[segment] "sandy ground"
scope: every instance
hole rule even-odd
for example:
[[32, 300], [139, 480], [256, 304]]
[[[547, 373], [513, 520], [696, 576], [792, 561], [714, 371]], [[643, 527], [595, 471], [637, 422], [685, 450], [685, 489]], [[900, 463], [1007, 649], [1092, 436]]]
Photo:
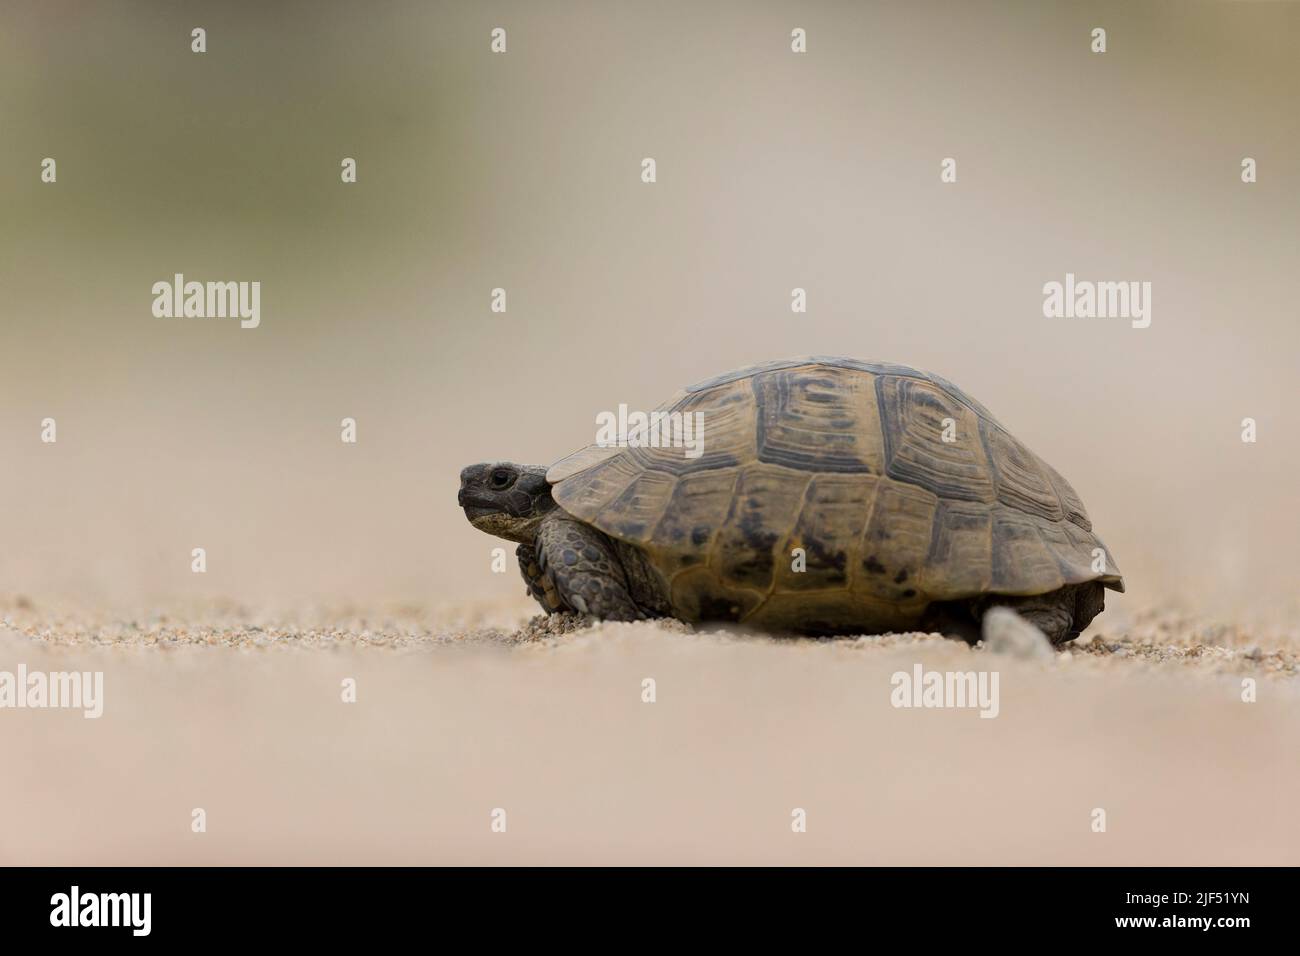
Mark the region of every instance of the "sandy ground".
[[[1295, 227], [1300, 218], [1300, 4], [1108, 3], [1109, 53], [1092, 54], [1093, 5], [1062, 3], [524, 3], [316, 2], [309, 21], [277, 4], [208, 4], [209, 53], [190, 53], [191, 4], [0, 3], [0, 672], [102, 670], [105, 713], [0, 708], [0, 863], [1300, 863], [1300, 630]], [[1075, 487], [1129, 586], [1070, 653], [1029, 661], [922, 636], [788, 642], [649, 624], [582, 630], [532, 626], [518, 577], [456, 505], [460, 468], [488, 460], [551, 463], [591, 442], [602, 410], [654, 408], [683, 387], [756, 362], [820, 352], [929, 368], [968, 392]], [[190, 281], [257, 281], [264, 290], [259, 325], [153, 316], [151, 285], [182, 271]], [[891, 706], [892, 676], [916, 667], [999, 673], [1000, 713]], [[1085, 281], [1150, 281], [1148, 329], [1121, 319], [1046, 319], [1042, 288], [1073, 273]], [[487, 36], [508, 13], [509, 55], [491, 54]], [[938, 181], [943, 157], [960, 160], [960, 182]], [[789, 51], [796, 8], [809, 53]], [[339, 181], [343, 156], [358, 160], [358, 182]], [[1258, 160], [1258, 182], [1240, 180], [1244, 156]], [[641, 182], [641, 158], [656, 158], [657, 182]], [[58, 159], [55, 183], [37, 175], [43, 157]], [[491, 311], [494, 289], [508, 290], [508, 313]], [[154, 606], [157, 594], [205, 603]]]
[[[788, 642], [672, 623], [578, 627], [574, 621], [534, 619], [526, 603], [261, 613], [229, 603], [104, 617], [12, 599], [1, 603], [0, 670], [103, 670], [105, 712], [97, 721], [72, 710], [0, 709], [0, 747], [12, 772], [0, 795], [0, 862], [92, 864], [201, 863], [436, 863], [1299, 864], [1300, 640], [1285, 631], [1244, 632], [1162, 608], [1106, 621], [1049, 661], [1027, 661], [925, 635]], [[982, 720], [976, 710], [892, 707], [892, 674], [927, 669], [999, 673], [998, 717]], [[193, 809], [206, 811], [206, 833], [191, 832]], [[341, 685], [356, 680], [357, 702], [343, 703]], [[806, 832], [792, 832], [795, 809], [806, 811]], [[1092, 831], [1097, 808], [1106, 811], [1106, 832]], [[1242, 701], [1245, 680], [1254, 680], [1257, 700]], [[655, 702], [642, 701], [645, 679], [654, 680]], [[491, 828], [497, 809], [505, 810], [505, 833]]]

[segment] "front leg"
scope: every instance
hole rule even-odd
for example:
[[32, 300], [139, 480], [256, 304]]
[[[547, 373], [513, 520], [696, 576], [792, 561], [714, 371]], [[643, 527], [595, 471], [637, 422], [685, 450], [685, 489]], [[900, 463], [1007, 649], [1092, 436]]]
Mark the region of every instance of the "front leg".
[[547, 614], [552, 614], [564, 609], [559, 594], [549, 576], [545, 574], [539, 562], [533, 545], [519, 544], [516, 554], [521, 574], [528, 588], [528, 592], [542, 607]]
[[599, 619], [622, 621], [638, 620], [647, 617], [630, 596], [625, 572], [610, 539], [598, 530], [567, 515], [554, 513], [542, 522], [536, 541], [536, 555], [542, 573], [552, 581], [564, 605], [583, 614]]

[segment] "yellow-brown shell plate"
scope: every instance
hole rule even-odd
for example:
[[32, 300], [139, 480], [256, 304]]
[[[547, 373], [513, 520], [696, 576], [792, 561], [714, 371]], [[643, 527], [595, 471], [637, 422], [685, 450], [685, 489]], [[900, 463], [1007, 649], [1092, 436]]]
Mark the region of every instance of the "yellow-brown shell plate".
[[[928, 603], [994, 593], [1027, 596], [1094, 579], [1122, 592], [1122, 577], [1092, 529], [1083, 504], [1065, 479], [1002, 428], [984, 407], [941, 378], [903, 366], [818, 357], [757, 365], [706, 381], [675, 396], [658, 411], [703, 415], [702, 455], [689, 459], [682, 447], [588, 447], [556, 463], [547, 473], [558, 505], [606, 533], [642, 548], [667, 581], [676, 611], [688, 618], [731, 617], [771, 626], [902, 626], [915, 621]], [[806, 571], [792, 571], [792, 552], [800, 547], [806, 556]], [[1106, 572], [1093, 571], [1095, 548], [1105, 555]], [[954, 441], [944, 441], [945, 419], [951, 419]]]

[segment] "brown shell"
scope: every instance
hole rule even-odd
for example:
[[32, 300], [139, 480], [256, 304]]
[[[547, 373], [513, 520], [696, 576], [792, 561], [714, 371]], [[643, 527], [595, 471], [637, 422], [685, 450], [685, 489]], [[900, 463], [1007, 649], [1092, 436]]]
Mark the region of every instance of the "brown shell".
[[[734, 619], [768, 627], [833, 630], [846, 625], [898, 628], [915, 623], [929, 603], [988, 594], [1029, 595], [1095, 579], [1122, 592], [1121, 575], [1106, 551], [1106, 573], [1093, 572], [1093, 549], [1105, 547], [1094, 534], [1082, 503], [1066, 480], [1001, 427], [985, 408], [939, 377], [901, 366], [819, 357], [768, 363], [710, 379], [675, 396], [659, 411], [703, 414], [702, 455], [689, 459], [681, 447], [587, 447], [552, 466], [547, 475], [559, 506], [606, 533], [642, 549], [665, 580], [675, 612], [686, 619]], [[943, 441], [944, 418], [955, 421], [956, 441]], [[792, 570], [795, 548], [805, 552], [806, 570]]]

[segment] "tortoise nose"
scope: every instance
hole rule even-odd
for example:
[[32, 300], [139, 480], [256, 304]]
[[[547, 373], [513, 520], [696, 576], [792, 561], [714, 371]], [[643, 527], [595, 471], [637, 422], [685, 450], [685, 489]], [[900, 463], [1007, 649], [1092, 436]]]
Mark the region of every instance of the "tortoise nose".
[[465, 498], [465, 488], [462, 486], [458, 493], [458, 506], [464, 507], [466, 503]]

